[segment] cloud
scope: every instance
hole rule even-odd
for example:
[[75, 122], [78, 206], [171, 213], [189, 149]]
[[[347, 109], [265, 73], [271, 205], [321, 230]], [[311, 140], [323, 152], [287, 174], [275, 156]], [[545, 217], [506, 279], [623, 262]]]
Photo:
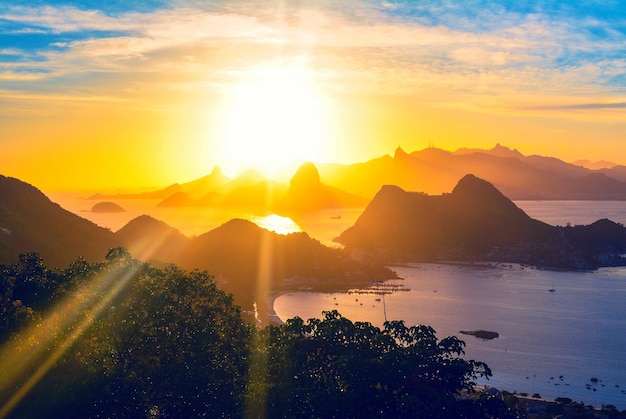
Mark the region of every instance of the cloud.
[[626, 102], [609, 102], [607, 103], [588, 103], [570, 104], [554, 105], [538, 106], [526, 107], [526, 109], [535, 110], [591, 110], [614, 109], [626, 109]]
[[[3, 79], [21, 81], [4, 89], [25, 91], [41, 89], [46, 79], [50, 90], [98, 93], [98, 97], [110, 97], [110, 82], [118, 86], [117, 95], [159, 90], [165, 82], [172, 89], [192, 90], [194, 84], [201, 91], [239, 79], [245, 73], [261, 66], [305, 64], [314, 78], [328, 89], [386, 94], [415, 95], [434, 102], [482, 104], [491, 103], [506, 95], [584, 96], [579, 102], [593, 104], [588, 98], [624, 94], [614, 83], [626, 73], [622, 55], [626, 32], [600, 17], [560, 16], [554, 11], [508, 9], [497, 3], [474, 9], [458, 3], [385, 2], [380, 4], [358, 1], [331, 3], [267, 2], [261, 7], [255, 2], [200, 3], [192, 8], [189, 2], [172, 3], [170, 7], [143, 12], [133, 11], [108, 14], [100, 10], [85, 10], [73, 7], [5, 7], [0, 10], [0, 19], [12, 23], [12, 34], [47, 33], [50, 37], [47, 46], [31, 49], [16, 44], [6, 47], [14, 59], [1, 64]], [[590, 35], [592, 27], [605, 29]], [[103, 83], [102, 73], [110, 74]]]

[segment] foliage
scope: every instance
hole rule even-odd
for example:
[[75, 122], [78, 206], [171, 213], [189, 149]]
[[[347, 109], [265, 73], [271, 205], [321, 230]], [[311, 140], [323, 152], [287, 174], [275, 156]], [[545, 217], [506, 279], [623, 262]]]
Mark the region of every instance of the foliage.
[[[249, 339], [254, 330], [242, 318], [230, 295], [218, 289], [212, 278], [205, 271], [186, 272], [172, 266], [161, 270], [136, 261], [124, 249], [115, 249], [107, 254], [106, 263], [93, 265], [78, 261], [70, 266], [63, 277], [66, 284], [73, 282], [77, 285], [65, 295], [60, 290], [55, 299], [57, 305], [47, 317], [67, 317], [54, 324], [63, 324], [64, 330], [54, 330], [55, 339], [44, 344], [50, 346], [43, 352], [52, 353], [55, 347], [62, 347], [68, 336], [78, 336], [65, 353], [13, 413], [17, 417], [77, 417], [146, 417], [242, 416], [243, 396], [247, 381]], [[19, 333], [13, 339], [20, 339]]]
[[[404, 417], [452, 418], [517, 417], [499, 399], [460, 397], [473, 390], [473, 381], [480, 376], [489, 377], [491, 372], [485, 363], [462, 359], [464, 343], [454, 336], [438, 340], [431, 326], [406, 327], [402, 321], [387, 322], [382, 330], [367, 323], [354, 323], [334, 311], [324, 313], [323, 319], [290, 319], [284, 324], [257, 331], [244, 321], [230, 294], [221, 291], [206, 271], [185, 272], [174, 266], [159, 269], [135, 260], [124, 248], [110, 250], [104, 263], [89, 263], [79, 258], [63, 271], [49, 271], [36, 253], [23, 256], [18, 264], [0, 269], [3, 294], [0, 309], [12, 315], [13, 323], [3, 320], [5, 333], [2, 355], [14, 342], [23, 382], [43, 371], [41, 378], [10, 411], [9, 417]], [[5, 379], [9, 376], [0, 370], [0, 406], [24, 384]], [[23, 297], [23, 306], [15, 306], [15, 290]], [[31, 328], [18, 329], [31, 318]]]
[[[481, 406], [468, 400], [459, 398], [460, 390], [473, 391], [474, 379], [480, 376], [489, 377], [491, 372], [485, 363], [462, 359], [464, 343], [454, 336], [438, 340], [433, 329], [427, 326], [406, 327], [402, 321], [386, 322], [382, 330], [368, 323], [358, 322], [354, 323], [343, 317], [336, 311], [324, 312], [324, 319], [311, 319], [306, 323], [298, 317], [288, 320], [284, 325], [267, 327], [259, 336], [258, 364], [267, 366], [251, 372], [251, 390], [249, 394], [249, 409], [260, 417], [414, 417], [437, 418], [482, 417]], [[507, 417], [506, 407], [500, 402], [501, 417]]]

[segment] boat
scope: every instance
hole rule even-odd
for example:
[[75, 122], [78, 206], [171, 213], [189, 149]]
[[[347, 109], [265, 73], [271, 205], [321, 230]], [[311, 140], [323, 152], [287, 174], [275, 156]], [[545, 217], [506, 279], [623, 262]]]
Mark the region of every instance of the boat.
[[330, 219], [340, 219], [342, 218], [340, 214], [339, 214], [335, 216], [331, 216]]

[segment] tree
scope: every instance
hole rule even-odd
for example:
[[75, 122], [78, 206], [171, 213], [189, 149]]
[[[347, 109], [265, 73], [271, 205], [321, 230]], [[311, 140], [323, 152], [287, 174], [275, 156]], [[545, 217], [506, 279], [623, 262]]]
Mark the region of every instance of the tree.
[[491, 372], [485, 363], [461, 359], [465, 343], [453, 336], [438, 340], [433, 329], [427, 326], [406, 327], [402, 321], [386, 322], [382, 330], [364, 322], [353, 323], [335, 311], [324, 312], [324, 319], [311, 319], [306, 322], [297, 317], [280, 326], [271, 326], [262, 331], [257, 343], [262, 349], [257, 352], [266, 362], [266, 368], [258, 368], [251, 373], [251, 391], [248, 395], [249, 412], [258, 412], [259, 417], [407, 417], [442, 418], [475, 417], [476, 412], [482, 411], [477, 404], [458, 398], [462, 390], [472, 392], [476, 377], [489, 377]]
[[143, 417], [150, 412], [166, 417], [190, 417], [206, 414], [218, 416], [240, 416], [242, 407], [242, 399], [247, 380], [248, 340], [252, 331], [251, 326], [244, 323], [238, 308], [234, 306], [232, 296], [218, 290], [212, 278], [205, 272], [186, 273], [173, 266], [162, 270], [147, 267], [131, 285], [129, 292], [100, 324], [102, 333], [107, 339], [107, 344], [99, 348], [110, 354], [110, 390], [114, 400], [104, 397], [102, 407], [113, 408], [112, 413]]
[[[220, 290], [207, 272], [185, 272], [173, 266], [160, 269], [138, 262], [120, 249], [107, 254], [107, 262], [101, 265], [86, 265], [79, 260], [64, 272], [78, 285], [62, 299], [83, 311], [59, 336], [76, 334], [77, 338], [52, 369], [12, 413], [19, 417], [65, 417], [69, 416], [102, 417], [191, 417], [204, 416], [241, 417], [243, 413], [243, 396], [246, 389], [250, 338], [254, 331], [253, 327], [243, 321], [239, 308], [234, 305], [232, 296]], [[92, 310], [86, 300], [94, 301], [102, 309]], [[81, 327], [89, 317], [96, 319], [82, 331]], [[78, 279], [82, 274], [87, 275], [82, 282]]]

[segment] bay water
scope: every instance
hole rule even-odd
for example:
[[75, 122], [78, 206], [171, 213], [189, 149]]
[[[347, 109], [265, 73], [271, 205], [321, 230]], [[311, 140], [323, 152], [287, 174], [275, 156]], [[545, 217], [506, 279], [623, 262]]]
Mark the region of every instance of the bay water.
[[[513, 264], [485, 264], [463, 265], [441, 264], [413, 264], [392, 269], [403, 279], [391, 281], [409, 290], [384, 295], [361, 292], [330, 294], [298, 292], [279, 296], [274, 303], [274, 310], [282, 320], [298, 316], [304, 319], [322, 316], [322, 310], [337, 310], [352, 321], [367, 321], [381, 328], [385, 320], [404, 320], [407, 325], [425, 324], [434, 327], [439, 338], [455, 335], [466, 342], [466, 358], [486, 362], [493, 372], [491, 380], [478, 380], [479, 384], [530, 395], [537, 393], [544, 398], [569, 397], [576, 401], [597, 406], [611, 404], [626, 410], [626, 268], [609, 268], [587, 273], [546, 271]], [[492, 340], [484, 340], [459, 332], [482, 330], [497, 332], [500, 336]]]

